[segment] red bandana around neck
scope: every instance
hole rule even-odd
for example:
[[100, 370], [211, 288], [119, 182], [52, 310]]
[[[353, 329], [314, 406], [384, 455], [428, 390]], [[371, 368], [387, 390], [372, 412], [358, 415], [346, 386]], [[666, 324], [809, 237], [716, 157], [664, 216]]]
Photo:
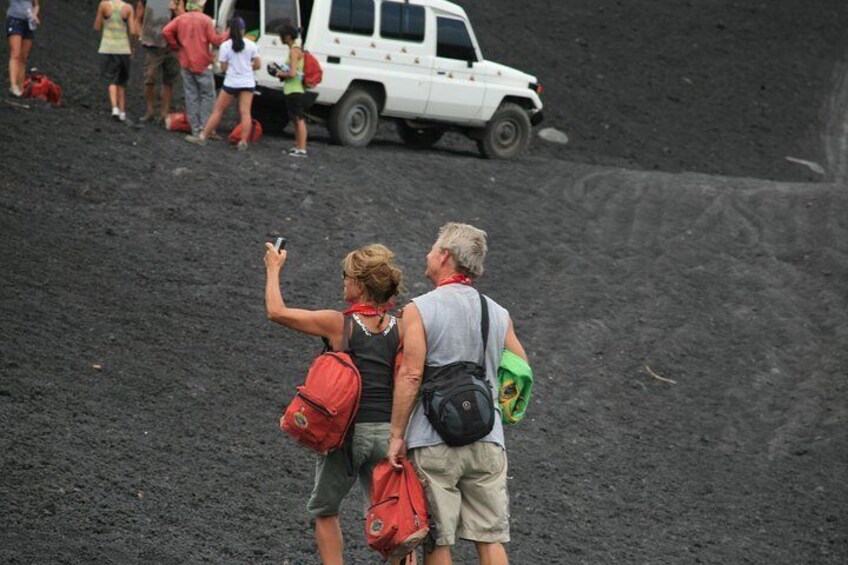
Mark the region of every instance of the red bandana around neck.
[[381, 306], [369, 305], [371, 304], [355, 303], [351, 304], [343, 313], [344, 315], [359, 314], [366, 316], [381, 316], [385, 314], [394, 307], [394, 303], [391, 302]]
[[473, 280], [469, 276], [462, 274], [456, 274], [442, 280], [437, 284], [437, 288], [445, 285], [452, 284], [461, 284], [469, 286], [473, 285]]

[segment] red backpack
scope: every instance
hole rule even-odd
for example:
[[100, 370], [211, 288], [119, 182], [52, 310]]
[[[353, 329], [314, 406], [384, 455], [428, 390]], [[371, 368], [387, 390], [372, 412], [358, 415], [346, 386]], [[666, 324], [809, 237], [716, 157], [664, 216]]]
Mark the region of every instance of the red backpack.
[[56, 106], [60, 105], [62, 96], [62, 91], [61, 87], [46, 76], [39, 72], [33, 71], [28, 75], [23, 84], [22, 96], [26, 98], [40, 98]]
[[425, 540], [429, 532], [428, 519], [424, 489], [408, 459], [399, 459], [404, 469], [396, 471], [386, 459], [375, 467], [372, 478], [371, 502], [366, 519], [366, 535], [369, 547], [379, 552], [385, 560], [400, 558], [410, 553]]
[[[257, 143], [262, 136], [263, 132], [261, 123], [257, 119], [252, 119], [252, 126], [250, 134], [249, 141], [254, 144]], [[229, 144], [236, 145], [241, 141], [242, 128], [240, 122], [231, 132], [228, 137]]]
[[303, 83], [306, 88], [313, 88], [319, 84], [320, 84], [323, 78], [323, 70], [317, 58], [309, 52], [305, 50], [304, 55], [304, 61], [303, 72], [304, 74]]
[[165, 119], [165, 126], [167, 130], [178, 132], [191, 133], [192, 129], [185, 112], [178, 112], [176, 113], [170, 113]]
[[[350, 355], [346, 352], [326, 351], [314, 360], [309, 370], [304, 385], [297, 387], [297, 393], [280, 420], [280, 427], [301, 444], [322, 454], [344, 447], [345, 439], [358, 411], [361, 393], [361, 376]], [[349, 333], [349, 317], [345, 322], [345, 334], [343, 350], [347, 348], [347, 337]]]

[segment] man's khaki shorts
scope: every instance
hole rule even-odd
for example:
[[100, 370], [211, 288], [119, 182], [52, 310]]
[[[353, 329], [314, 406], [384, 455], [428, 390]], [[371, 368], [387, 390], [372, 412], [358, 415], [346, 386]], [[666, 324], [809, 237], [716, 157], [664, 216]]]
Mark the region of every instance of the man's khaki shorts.
[[144, 46], [144, 53], [143, 72], [145, 85], [151, 85], [156, 83], [157, 75], [161, 67], [162, 84], [172, 86], [180, 72], [180, 65], [176, 54], [167, 47], [162, 48], [150, 46]]
[[445, 444], [413, 449], [410, 453], [410, 458], [425, 489], [428, 503], [428, 511], [435, 526], [435, 545], [454, 545], [456, 537], [473, 541], [492, 543], [504, 543], [509, 541], [509, 505], [507, 487], [507, 458], [504, 449], [495, 443], [477, 442], [466, 446], [450, 447]]

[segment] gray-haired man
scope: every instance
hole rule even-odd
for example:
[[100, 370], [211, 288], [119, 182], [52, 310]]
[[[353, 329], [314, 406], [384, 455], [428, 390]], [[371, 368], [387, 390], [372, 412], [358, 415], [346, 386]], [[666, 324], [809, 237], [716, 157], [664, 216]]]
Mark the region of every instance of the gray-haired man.
[[[426, 417], [419, 397], [425, 366], [442, 366], [459, 361], [475, 361], [480, 359], [484, 348], [481, 332], [482, 307], [479, 294], [472, 286], [473, 280], [482, 274], [487, 247], [485, 232], [468, 224], [448, 223], [440, 229], [437, 240], [428, 254], [425, 275], [437, 286], [434, 290], [413, 300], [404, 310], [404, 358], [395, 385], [391, 432], [388, 456], [393, 465], [409, 451], [409, 456], [424, 484], [434, 528], [432, 532], [435, 549], [425, 553], [425, 565], [451, 564], [451, 548], [457, 536], [475, 542], [480, 563], [488, 565], [506, 565], [508, 560], [503, 544], [509, 541], [508, 499], [506, 479], [507, 464], [502, 423], [498, 413], [490, 433], [476, 442], [458, 447], [448, 446]], [[514, 331], [509, 313], [491, 299], [486, 298], [489, 322], [484, 364], [494, 403], [497, 407], [497, 371], [503, 348], [507, 349], [526, 359], [526, 355]]]

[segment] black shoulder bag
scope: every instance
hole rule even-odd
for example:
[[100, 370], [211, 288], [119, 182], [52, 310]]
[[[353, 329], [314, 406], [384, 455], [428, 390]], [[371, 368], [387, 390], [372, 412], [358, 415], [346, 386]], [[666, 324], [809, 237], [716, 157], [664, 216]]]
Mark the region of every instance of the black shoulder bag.
[[492, 388], [486, 377], [485, 363], [489, 321], [487, 302], [483, 295], [479, 293], [481, 304], [481, 327], [483, 346], [482, 365], [468, 361], [461, 361], [442, 366], [426, 366], [422, 386], [422, 399], [424, 411], [430, 422], [445, 442], [451, 446], [460, 446], [470, 444], [481, 439], [490, 433], [494, 425], [496, 413], [494, 405]]

